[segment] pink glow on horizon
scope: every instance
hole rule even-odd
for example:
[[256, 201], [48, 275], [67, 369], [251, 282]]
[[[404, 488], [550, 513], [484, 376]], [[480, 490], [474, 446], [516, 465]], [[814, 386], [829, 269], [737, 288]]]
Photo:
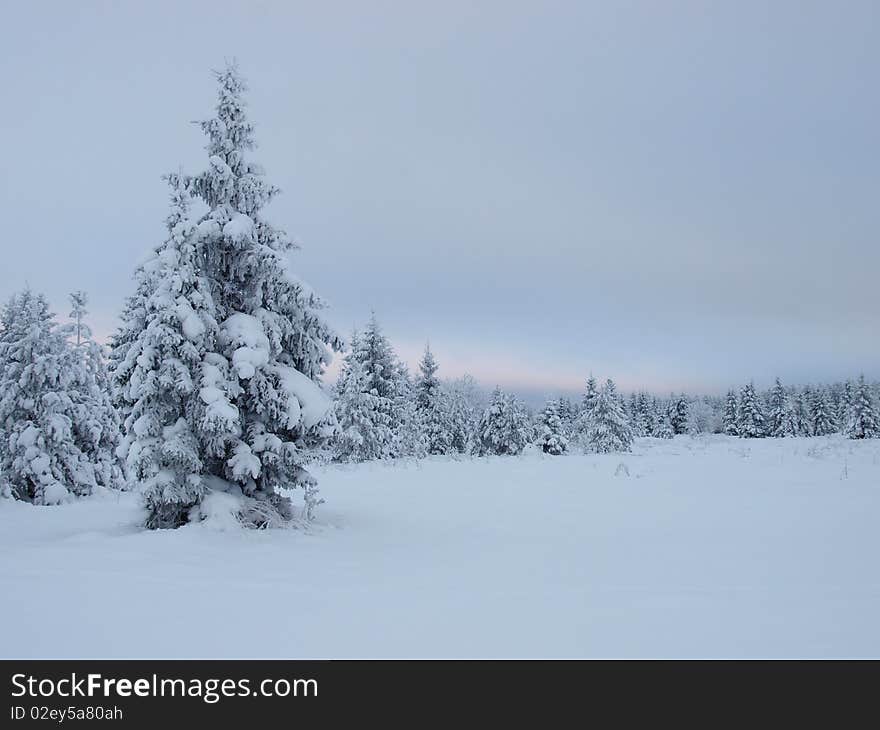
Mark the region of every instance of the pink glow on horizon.
[[[590, 373], [601, 383], [610, 376], [621, 392], [645, 391], [656, 394], [684, 392], [690, 394], [718, 394], [719, 389], [694, 379], [677, 381], [659, 378], [650, 374], [650, 364], [642, 364], [638, 369], [631, 367], [625, 371], [600, 361], [593, 367], [576, 368], [542, 361], [536, 357], [510, 352], [491, 352], [475, 357], [466, 355], [463, 348], [451, 348], [441, 343], [430, 346], [440, 366], [439, 375], [442, 379], [454, 379], [468, 374], [489, 390], [497, 385], [510, 390], [545, 391], [549, 393], [582, 393]], [[418, 373], [418, 365], [424, 351], [424, 343], [404, 342], [391, 342], [398, 355], [412, 374]], [[338, 376], [344, 353], [334, 356], [324, 376], [325, 383], [333, 383]]]

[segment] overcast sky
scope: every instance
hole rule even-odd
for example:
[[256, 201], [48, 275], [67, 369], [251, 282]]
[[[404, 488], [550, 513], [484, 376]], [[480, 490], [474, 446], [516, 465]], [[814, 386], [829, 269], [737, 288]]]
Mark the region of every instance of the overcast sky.
[[260, 145], [255, 157], [284, 192], [266, 214], [302, 242], [294, 268], [330, 302], [329, 319], [346, 334], [374, 309], [401, 353], [413, 365], [428, 338], [447, 377], [469, 371], [484, 382], [533, 391], [578, 390], [590, 370], [630, 388], [717, 392], [751, 378], [764, 385], [776, 374], [791, 383], [880, 374], [880, 86], [880, 2], [823, 2], [478, 2], [87, 2], [5, 2], [0, 29], [2, 176], [0, 183], [1, 297], [26, 283], [47, 293], [60, 314], [66, 314], [65, 292], [76, 287], [90, 291], [95, 330], [111, 332], [137, 260], [162, 238], [167, 197], [161, 174], [179, 168], [195, 172], [205, 164], [202, 133], [189, 122], [211, 115], [215, 89], [210, 71], [235, 56], [251, 85], [250, 108]]

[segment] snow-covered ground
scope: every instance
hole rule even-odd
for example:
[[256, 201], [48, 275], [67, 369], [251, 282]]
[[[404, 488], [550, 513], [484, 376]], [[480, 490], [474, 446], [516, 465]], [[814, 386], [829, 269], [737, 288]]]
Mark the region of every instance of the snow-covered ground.
[[852, 442], [839, 437], [750, 441], [716, 436], [638, 441], [633, 454], [545, 456], [535, 452], [519, 457], [323, 468], [318, 471], [325, 503], [313, 530], [217, 531], [203, 525], [151, 533], [138, 529], [139, 508], [133, 495], [103, 495], [62, 507], [38, 507], [0, 499], [0, 654], [4, 657], [765, 657], [880, 656], [880, 441]]

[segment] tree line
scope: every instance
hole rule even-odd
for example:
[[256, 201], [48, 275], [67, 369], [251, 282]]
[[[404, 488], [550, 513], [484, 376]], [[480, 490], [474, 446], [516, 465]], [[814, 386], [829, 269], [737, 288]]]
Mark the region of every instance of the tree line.
[[[200, 125], [207, 138], [207, 159], [202, 172], [168, 174], [169, 202], [164, 238], [135, 270], [133, 290], [122, 305], [121, 324], [106, 348], [95, 342], [86, 323], [88, 299], [82, 291], [71, 294], [70, 322], [58, 324], [44, 296], [29, 289], [12, 295], [0, 315], [0, 495], [42, 505], [56, 504], [103, 489], [137, 489], [143, 498], [147, 528], [172, 528], [204, 518], [221, 498], [244, 526], [263, 528], [311, 518], [321, 499], [309, 465], [317, 460], [357, 461], [449, 455], [517, 455], [532, 444], [554, 457], [576, 449], [599, 453], [630, 450], [634, 437], [670, 438], [677, 434], [714, 431], [746, 437], [828, 434], [838, 430], [852, 438], [878, 438], [877, 395], [862, 377], [854, 383], [799, 390], [777, 386], [761, 397], [751, 384], [724, 399], [653, 396], [639, 392], [624, 400], [611, 379], [600, 385], [590, 376], [580, 403], [553, 398], [535, 415], [514, 395], [499, 388], [486, 395], [471, 377], [441, 381], [436, 359], [428, 346], [414, 377], [400, 361], [374, 315], [346, 344], [323, 319], [323, 300], [291, 270], [288, 254], [296, 247], [284, 231], [267, 222], [261, 211], [279, 193], [249, 156], [256, 144], [244, 96], [246, 85], [234, 64], [218, 72], [215, 114]], [[328, 392], [320, 380], [333, 354], [346, 352], [337, 384]], [[292, 504], [290, 490], [302, 493], [301, 506]], [[206, 211], [194, 217], [194, 204]]]

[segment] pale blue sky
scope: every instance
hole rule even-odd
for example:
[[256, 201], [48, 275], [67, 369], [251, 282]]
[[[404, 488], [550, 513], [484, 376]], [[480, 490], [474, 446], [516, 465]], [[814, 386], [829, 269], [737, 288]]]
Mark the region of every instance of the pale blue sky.
[[4, 3], [0, 40], [4, 173], [0, 187], [2, 298], [26, 282], [47, 293], [63, 315], [67, 289], [90, 291], [95, 329], [108, 333], [127, 291], [135, 261], [162, 237], [167, 194], [159, 176], [182, 165], [192, 171], [204, 165], [201, 134], [191, 121], [211, 114], [214, 91], [210, 70], [234, 55], [251, 83], [250, 105], [260, 144], [256, 157], [283, 191], [268, 215], [303, 242], [294, 267], [333, 305], [327, 316], [345, 333], [375, 310], [403, 355], [413, 363], [428, 337], [446, 376], [470, 371], [483, 381], [533, 390], [577, 389], [590, 369], [630, 387], [719, 391], [750, 378], [764, 384], [777, 375], [790, 382], [880, 374], [880, 248], [878, 244], [880, 177], [880, 3], [876, 2], [355, 2], [97, 3], [81, 1]]

